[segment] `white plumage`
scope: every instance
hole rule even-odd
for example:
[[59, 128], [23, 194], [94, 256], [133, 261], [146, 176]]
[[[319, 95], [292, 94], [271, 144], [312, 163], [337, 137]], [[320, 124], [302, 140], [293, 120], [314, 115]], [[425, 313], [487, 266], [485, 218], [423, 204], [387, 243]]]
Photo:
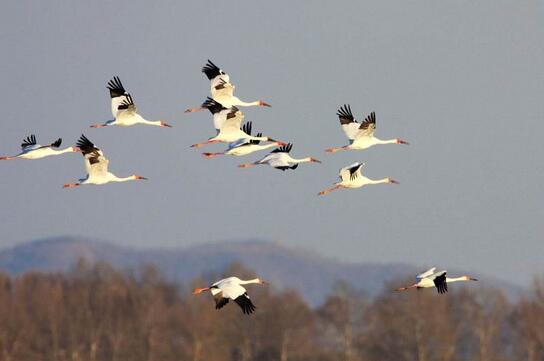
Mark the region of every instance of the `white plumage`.
[[252, 167], [258, 165], [268, 165], [274, 168], [284, 171], [288, 169], [296, 169], [300, 163], [313, 162], [320, 163], [322, 162], [312, 157], [308, 157], [299, 159], [293, 158], [289, 154], [291, 150], [293, 145], [289, 143], [281, 147], [277, 148], [263, 158], [257, 161], [252, 163], [248, 163], [239, 165], [240, 168], [247, 168]]
[[366, 177], [362, 174], [362, 170], [366, 163], [356, 162], [348, 166], [341, 168], [339, 172], [340, 181], [335, 183], [334, 183], [333, 187], [324, 190], [318, 193], [318, 195], [325, 195], [335, 190], [349, 188], [358, 188], [362, 187], [366, 185], [375, 184], [398, 184], [398, 182], [391, 178], [386, 178], [375, 180], [370, 179]]
[[21, 145], [21, 151], [19, 154], [12, 156], [6, 156], [0, 157], [0, 160], [11, 160], [19, 158], [22, 159], [38, 159], [54, 155], [58, 155], [71, 152], [77, 152], [80, 150], [76, 147], [68, 147], [64, 149], [58, 149], [62, 142], [61, 137], [54, 142], [48, 145], [43, 146], [39, 144], [37, 144], [35, 135], [33, 134], [23, 140], [23, 142]]
[[458, 277], [452, 278], [446, 277], [448, 271], [444, 270], [436, 272], [435, 273], [436, 267], [433, 267], [428, 270], [424, 272], [417, 275], [416, 278], [417, 282], [409, 286], [397, 288], [396, 291], [405, 291], [414, 288], [418, 289], [423, 288], [429, 288], [436, 287], [439, 294], [442, 294], [448, 292], [448, 283], [458, 282], [463, 281], [477, 281], [477, 279], [466, 275]]
[[79, 179], [77, 183], [64, 184], [64, 188], [71, 188], [87, 184], [102, 185], [111, 182], [123, 182], [135, 180], [146, 180], [147, 178], [137, 175], [133, 175], [126, 177], [119, 177], [108, 171], [109, 160], [104, 156], [103, 152], [92, 143], [89, 139], [82, 135], [77, 144], [83, 155], [85, 160], [85, 167], [88, 175], [85, 178]]
[[341, 147], [334, 147], [326, 149], [326, 152], [331, 152], [333, 153], [342, 150], [348, 150], [365, 149], [378, 144], [409, 144], [405, 141], [397, 138], [386, 140], [382, 140], [375, 137], [374, 134], [376, 127], [376, 117], [374, 112], [367, 116], [363, 122], [359, 123], [355, 120], [349, 105], [345, 105], [337, 111], [341, 126], [346, 136], [350, 141], [349, 145]]
[[101, 124], [97, 124], [91, 125], [91, 128], [100, 128], [110, 126], [132, 126], [138, 124], [166, 127], [170, 127], [172, 126], [161, 120], [152, 121], [144, 118], [138, 113], [132, 97], [124, 88], [119, 78], [116, 76], [108, 82], [108, 88], [110, 92], [111, 102], [111, 108], [113, 119]]
[[244, 314], [250, 314], [255, 311], [255, 307], [248, 295], [245, 288], [241, 285], [252, 284], [265, 284], [267, 283], [259, 278], [248, 280], [242, 280], [237, 277], [229, 277], [216, 282], [209, 287], [201, 288], [196, 288], [193, 292], [193, 294], [199, 294], [205, 291], [210, 291], [214, 298], [216, 306], [216, 309], [220, 309], [226, 305], [230, 300], [234, 300], [240, 307]]

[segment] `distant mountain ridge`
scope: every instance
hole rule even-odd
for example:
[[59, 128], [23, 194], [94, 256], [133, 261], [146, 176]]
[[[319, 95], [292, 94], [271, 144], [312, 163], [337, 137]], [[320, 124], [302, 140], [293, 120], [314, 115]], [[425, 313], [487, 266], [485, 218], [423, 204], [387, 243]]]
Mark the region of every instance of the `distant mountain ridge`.
[[[377, 295], [383, 288], [385, 283], [393, 279], [404, 279], [420, 271], [413, 266], [397, 263], [382, 264], [370, 263], [347, 263], [327, 258], [305, 250], [288, 248], [275, 242], [257, 241], [229, 242], [216, 243], [179, 248], [133, 249], [104, 242], [86, 240], [73, 237], [58, 237], [31, 242], [0, 251], [0, 269], [15, 275], [31, 270], [50, 272], [55, 271], [65, 272], [82, 257], [91, 263], [105, 261], [118, 268], [137, 268], [145, 264], [154, 264], [168, 279], [186, 283], [199, 276], [213, 272], [219, 274], [234, 262], [238, 262], [248, 268], [256, 271], [259, 275], [273, 283], [275, 287], [304, 289], [303, 296], [310, 305], [316, 306], [322, 303], [337, 281], [344, 281], [357, 290], [365, 292], [372, 296]], [[509, 294], [519, 293], [519, 288], [508, 284], [504, 289]], [[495, 280], [493, 285], [500, 285]]]

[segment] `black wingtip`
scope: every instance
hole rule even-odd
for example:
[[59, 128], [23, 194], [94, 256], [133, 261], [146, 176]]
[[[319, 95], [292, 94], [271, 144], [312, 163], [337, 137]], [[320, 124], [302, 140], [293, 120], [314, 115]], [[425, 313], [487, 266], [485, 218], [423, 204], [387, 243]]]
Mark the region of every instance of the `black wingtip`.
[[62, 138], [60, 138], [58, 139], [50, 145], [52, 146], [50, 147], [54, 147], [56, 148], [60, 147], [60, 146], [62, 143]]

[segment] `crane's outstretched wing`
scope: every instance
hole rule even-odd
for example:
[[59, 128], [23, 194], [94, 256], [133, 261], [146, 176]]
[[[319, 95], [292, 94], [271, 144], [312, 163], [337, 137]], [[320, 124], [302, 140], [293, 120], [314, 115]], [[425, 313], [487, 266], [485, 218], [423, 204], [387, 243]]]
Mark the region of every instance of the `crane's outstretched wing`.
[[206, 75], [209, 80], [211, 80], [220, 75], [225, 74], [224, 72], [210, 60], [208, 58], [208, 61], [202, 69], [202, 72]]
[[213, 99], [209, 97], [207, 97], [205, 101], [201, 104], [201, 107], [204, 108], [208, 109], [212, 114], [215, 114], [227, 109], [221, 104]]
[[134, 104], [132, 96], [128, 93], [127, 94], [124, 100], [118, 105], [117, 112], [115, 117], [117, 118], [121, 118], [126, 116], [130, 116], [134, 115], [137, 111], [135, 104]]
[[244, 294], [238, 297], [234, 300], [240, 307], [242, 310], [244, 314], [249, 314], [253, 313], [256, 307], [254, 306], [246, 292]]
[[289, 153], [292, 149], [293, 144], [292, 143], [288, 143], [287, 145], [276, 148], [275, 149], [270, 152], [272, 153]]
[[36, 142], [36, 138], [34, 134], [29, 135], [31, 136], [26, 137], [23, 141], [21, 145], [22, 150], [24, 151], [33, 149], [37, 144]]
[[362, 168], [364, 165], [364, 163], [356, 162], [352, 164], [341, 169], [340, 168], [339, 175], [341, 180], [344, 181], [352, 181], [361, 176], [362, 176]]
[[433, 281], [437, 289], [439, 294], [442, 294], [447, 292], [448, 291], [446, 279], [446, 271], [442, 271], [437, 273], [436, 273], [434, 278]]
[[226, 305], [229, 301], [229, 299], [224, 297], [223, 296], [222, 292], [219, 292], [214, 294], [213, 295], [216, 307], [215, 305], [215, 307], [216, 309], [220, 309]]
[[434, 274], [436, 267], [432, 267], [426, 271], [417, 275], [416, 277], [417, 279], [421, 279], [426, 278]]
[[108, 166], [109, 160], [103, 155], [102, 151], [93, 144], [86, 136], [82, 134], [80, 138], [76, 144], [77, 147], [79, 147], [85, 159], [85, 164], [88, 175], [91, 176], [102, 175], [108, 172]]
[[365, 118], [365, 120], [360, 124], [358, 133], [356, 137], [370, 137], [374, 135], [374, 132], [376, 128], [376, 119], [375, 112], [371, 112], [371, 114]]
[[343, 130], [348, 139], [353, 140], [355, 139], [359, 130], [359, 123], [355, 120], [353, 115], [349, 104], [345, 104], [337, 110], [337, 115]]
[[112, 116], [115, 118], [118, 110], [118, 106], [125, 100], [128, 94], [124, 88], [118, 76], [114, 76], [108, 83], [107, 87], [110, 91]]

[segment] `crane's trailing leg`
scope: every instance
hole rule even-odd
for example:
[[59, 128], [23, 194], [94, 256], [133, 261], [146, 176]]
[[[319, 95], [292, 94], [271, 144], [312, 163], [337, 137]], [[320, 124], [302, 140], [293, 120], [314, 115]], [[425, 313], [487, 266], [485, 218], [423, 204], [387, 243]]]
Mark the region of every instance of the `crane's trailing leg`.
[[213, 158], [223, 155], [223, 153], [210, 153], [206, 152], [201, 154], [206, 158]]
[[331, 188], [326, 189], [318, 193], [319, 196], [325, 195], [331, 192], [339, 189], [344, 188], [344, 187], [340, 185], [337, 185]]

